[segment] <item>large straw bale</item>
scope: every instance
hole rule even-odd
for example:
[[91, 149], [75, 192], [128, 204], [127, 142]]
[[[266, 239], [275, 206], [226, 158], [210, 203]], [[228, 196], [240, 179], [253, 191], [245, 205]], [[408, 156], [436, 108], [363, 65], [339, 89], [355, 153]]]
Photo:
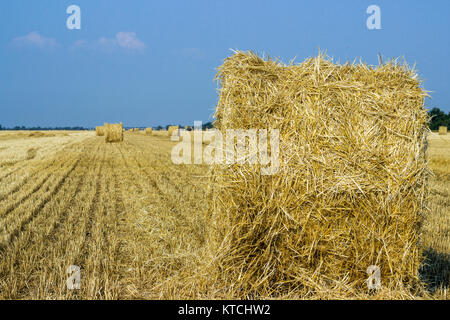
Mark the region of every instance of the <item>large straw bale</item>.
[[173, 134], [175, 132], [178, 137], [179, 135], [179, 126], [169, 126], [168, 129], [168, 135], [170, 138]]
[[447, 126], [440, 126], [439, 129], [439, 135], [446, 135], [447, 133]]
[[105, 137], [105, 141], [108, 142], [122, 142], [123, 140], [123, 127], [122, 123], [115, 124], [111, 124], [105, 123], [105, 132], [106, 130]]
[[145, 129], [145, 134], [148, 135], [152, 135], [153, 130], [151, 129], [153, 128], [149, 127]]
[[95, 131], [96, 132], [96, 136], [104, 136], [105, 132], [105, 130], [103, 126], [96, 126]]
[[242, 297], [274, 296], [288, 292], [315, 292], [334, 289], [340, 291], [367, 290], [368, 266], [375, 265], [381, 269], [381, 286], [409, 288], [417, 283], [421, 254], [419, 247], [419, 228], [426, 207], [428, 170], [425, 156], [427, 115], [424, 106], [425, 93], [414, 71], [394, 61], [374, 67], [363, 64], [336, 64], [322, 55], [299, 64], [283, 65], [277, 61], [262, 59], [252, 53], [235, 52], [219, 69], [217, 78], [220, 82], [219, 100], [215, 115], [215, 126], [225, 135], [225, 129], [280, 129], [279, 170], [273, 175], [261, 175], [261, 165], [239, 164], [211, 166], [212, 227], [210, 238], [215, 254], [212, 265], [216, 276], [226, 282], [235, 295]]

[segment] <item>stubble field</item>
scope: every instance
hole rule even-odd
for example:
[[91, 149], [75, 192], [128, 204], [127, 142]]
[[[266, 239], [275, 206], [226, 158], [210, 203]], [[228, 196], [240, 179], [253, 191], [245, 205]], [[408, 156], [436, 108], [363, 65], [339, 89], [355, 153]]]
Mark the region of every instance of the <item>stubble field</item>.
[[[209, 215], [208, 210], [208, 167], [204, 165], [174, 165], [170, 158], [171, 150], [175, 143], [170, 141], [167, 133], [148, 136], [141, 133], [126, 133], [122, 143], [105, 143], [103, 137], [96, 137], [93, 132], [0, 132], [0, 299], [184, 299], [231, 298], [219, 284], [209, 284], [206, 264], [211, 258], [208, 242]], [[420, 275], [428, 289], [419, 296], [401, 296], [407, 298], [429, 298], [448, 299], [450, 283], [450, 137], [430, 134], [428, 151], [430, 166], [434, 173], [431, 183], [430, 211], [422, 227], [422, 241], [426, 259]], [[66, 283], [69, 276], [67, 269], [71, 264], [81, 267], [81, 289], [68, 290]], [[337, 298], [323, 293], [319, 298]], [[381, 294], [372, 298], [387, 297]]]

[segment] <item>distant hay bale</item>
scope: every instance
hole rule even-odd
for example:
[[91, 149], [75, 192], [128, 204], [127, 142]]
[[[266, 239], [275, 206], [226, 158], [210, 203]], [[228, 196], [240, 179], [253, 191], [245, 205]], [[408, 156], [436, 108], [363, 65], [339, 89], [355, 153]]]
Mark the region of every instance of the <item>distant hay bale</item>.
[[105, 123], [105, 141], [108, 142], [122, 142], [123, 140], [123, 127], [122, 123], [116, 124], [111, 124]]
[[374, 265], [380, 268], [383, 288], [408, 288], [416, 285], [422, 255], [418, 245], [419, 227], [426, 209], [428, 169], [425, 156], [427, 115], [424, 105], [425, 94], [414, 71], [393, 62], [374, 67], [363, 64], [336, 64], [321, 55], [297, 65], [284, 65], [272, 60], [264, 60], [252, 53], [238, 52], [225, 60], [219, 71], [220, 88], [215, 125], [225, 136], [227, 129], [268, 129], [279, 129], [279, 169], [274, 175], [261, 175], [262, 164], [212, 165], [211, 173], [212, 226], [210, 236], [214, 254], [212, 273], [239, 297], [275, 296], [295, 292], [314, 292], [334, 289], [349, 292], [367, 292], [367, 267]]
[[96, 126], [95, 131], [97, 136], [104, 136], [105, 132], [105, 128], [102, 126]]
[[135, 132], [139, 132], [140, 131], [139, 128], [134, 128], [133, 131]]
[[179, 126], [169, 126], [168, 129], [168, 135], [170, 138], [173, 134], [175, 132], [178, 137], [179, 135]]
[[131, 128], [127, 131], [132, 132], [133, 132], [133, 128], [132, 130]]
[[145, 129], [145, 134], [148, 135], [152, 135], [152, 130], [153, 132], [152, 128], [149, 127]]
[[447, 126], [440, 126], [439, 129], [439, 135], [447, 135]]

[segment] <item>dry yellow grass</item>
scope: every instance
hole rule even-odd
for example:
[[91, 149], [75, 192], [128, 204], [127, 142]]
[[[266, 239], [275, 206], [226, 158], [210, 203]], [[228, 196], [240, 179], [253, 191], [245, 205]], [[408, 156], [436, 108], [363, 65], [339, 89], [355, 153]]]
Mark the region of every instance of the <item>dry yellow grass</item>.
[[[65, 136], [35, 138], [25, 137], [3, 140], [1, 136], [15, 134], [11, 132], [0, 132], [1, 159], [0, 170], [0, 299], [235, 299], [224, 290], [226, 283], [213, 282], [206, 266], [212, 257], [207, 235], [211, 222], [205, 195], [208, 188], [207, 167], [202, 165], [172, 165], [170, 158], [171, 149], [175, 144], [164, 134], [148, 136], [130, 134], [121, 144], [107, 144], [95, 137], [93, 132], [69, 133]], [[374, 299], [397, 298], [418, 299], [423, 298], [448, 299], [450, 255], [450, 137], [432, 134], [428, 151], [431, 167], [436, 175], [431, 180], [432, 194], [429, 204], [430, 210], [421, 229], [421, 235], [427, 263], [419, 273], [427, 286], [426, 290], [414, 293], [383, 289], [375, 295], [351, 295], [323, 290], [307, 296], [298, 296], [289, 293], [280, 298], [296, 299], [333, 298], [351, 298]], [[81, 266], [81, 289], [72, 291], [66, 288], [68, 265]], [[27, 149], [39, 148], [35, 158], [27, 160]]]
[[105, 134], [105, 127], [103, 126], [97, 126], [95, 129], [96, 135], [99, 136], [104, 136]]

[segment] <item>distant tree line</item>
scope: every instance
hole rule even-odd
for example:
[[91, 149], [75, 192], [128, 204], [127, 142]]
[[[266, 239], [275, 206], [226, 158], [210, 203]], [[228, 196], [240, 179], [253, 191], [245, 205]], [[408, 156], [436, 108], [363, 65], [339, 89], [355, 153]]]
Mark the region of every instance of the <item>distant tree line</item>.
[[[0, 124], [0, 130], [25, 130], [36, 131], [57, 130], [68, 130], [68, 131], [72, 130], [76, 131], [85, 130], [91, 130], [95, 128], [88, 128], [79, 126], [71, 127], [39, 127], [41, 126], [33, 127], [18, 126], [7, 128], [9, 127], [4, 127]], [[202, 125], [202, 129], [204, 130], [207, 128], [211, 128], [213, 127], [212, 122], [207, 122]], [[169, 125], [168, 125], [164, 127], [160, 125], [156, 127], [153, 128], [157, 130], [168, 129]], [[180, 125], [179, 126], [180, 128], [184, 128], [186, 126]]]
[[70, 131], [71, 130], [75, 131], [85, 130], [89, 130], [89, 128], [81, 127], [82, 126], [68, 127], [39, 127], [41, 126], [33, 127], [18, 126], [7, 128], [9, 127], [4, 127], [0, 124], [0, 130], [23, 130], [38, 131], [57, 130], [66, 130]]
[[428, 112], [431, 117], [430, 123], [429, 126], [431, 130], [437, 130], [441, 126], [447, 126], [448, 129], [450, 129], [450, 111], [446, 114], [438, 108], [433, 108]]
[[[213, 128], [213, 126], [212, 122], [208, 122], [203, 124], [202, 125], [202, 130], [209, 129]], [[165, 127], [159, 126], [155, 127], [156, 130], [160, 130], [164, 128], [167, 130], [168, 130], [169, 126], [173, 125], [172, 124], [170, 125], [166, 125]], [[185, 128], [185, 126], [179, 124], [178, 127], [181, 128]], [[193, 128], [193, 126], [188, 126], [189, 127], [188, 131], [189, 130]]]
[[[446, 126], [450, 131], [450, 112], [446, 113], [439, 109], [440, 108], [434, 108], [427, 112], [431, 118], [429, 125], [430, 130], [438, 130], [439, 126]], [[73, 127], [33, 127], [17, 126], [10, 128], [3, 127], [0, 124], [0, 130], [31, 130], [35, 131], [54, 130], [91, 130], [94, 128], [87, 128], [79, 126]], [[203, 130], [213, 128], [212, 122], [208, 122], [201, 125]], [[169, 125], [163, 126], [160, 125], [153, 128], [156, 130], [168, 129]], [[184, 128], [186, 126], [179, 125], [180, 128]], [[189, 126], [190, 128], [193, 126]]]

